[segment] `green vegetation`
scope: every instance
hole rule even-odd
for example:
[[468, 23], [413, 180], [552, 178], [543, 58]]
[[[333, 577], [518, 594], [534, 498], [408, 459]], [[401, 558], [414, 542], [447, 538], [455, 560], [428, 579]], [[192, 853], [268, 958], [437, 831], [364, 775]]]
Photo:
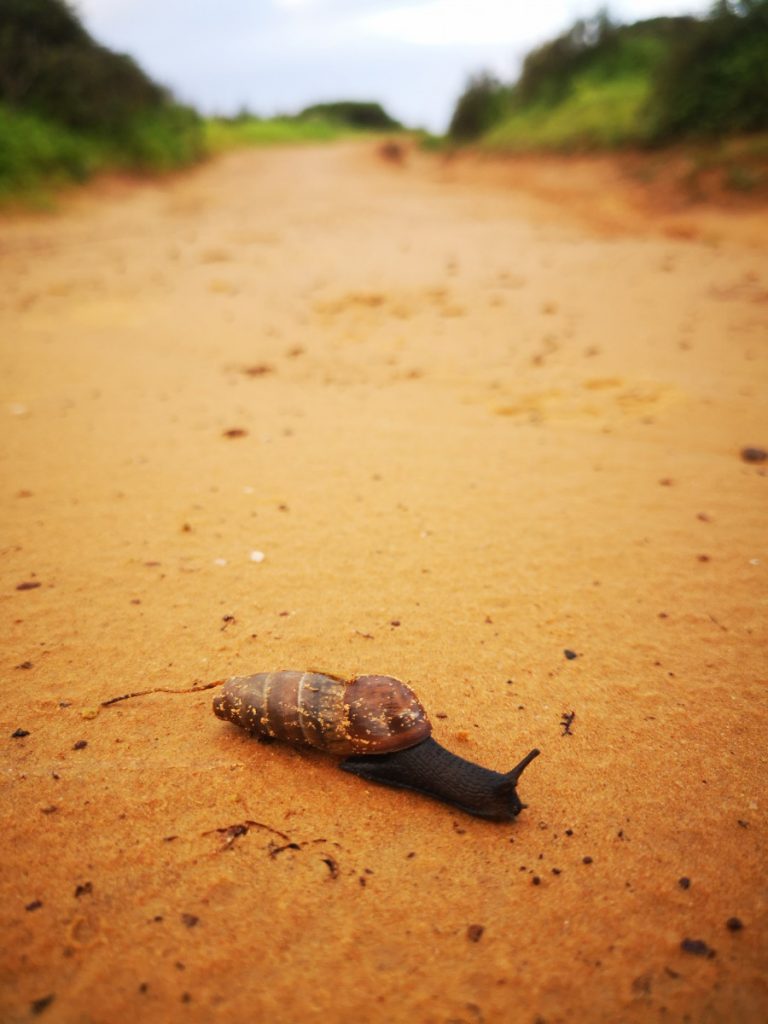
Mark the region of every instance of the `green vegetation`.
[[6, 107], [0, 105], [0, 196], [25, 191], [32, 193], [43, 179], [60, 181], [85, 179], [99, 164], [99, 156], [96, 148], [87, 141], [64, 128], [36, 116], [12, 112]]
[[402, 126], [388, 115], [377, 102], [339, 101], [311, 106], [294, 115], [264, 119], [245, 111], [233, 117], [210, 118], [205, 125], [206, 146], [212, 151], [241, 146], [318, 142], [332, 141], [360, 131], [403, 131]]
[[649, 96], [649, 83], [641, 77], [627, 76], [606, 82], [593, 81], [586, 77], [575, 80], [567, 96], [557, 104], [534, 103], [516, 110], [488, 133], [485, 140], [489, 146], [507, 149], [557, 149], [612, 148], [631, 142], [643, 142], [648, 137], [642, 112]]
[[335, 122], [320, 118], [311, 118], [300, 120], [294, 117], [279, 117], [268, 119], [241, 116], [234, 118], [210, 118], [205, 123], [205, 136], [207, 149], [212, 152], [219, 152], [226, 149], [247, 146], [333, 141], [346, 132]]
[[2, 0], [0, 19], [0, 197], [38, 191], [46, 185], [82, 180], [98, 170], [117, 167], [141, 171], [163, 171], [189, 163], [204, 155], [203, 122], [194, 111], [175, 102], [172, 96], [148, 77], [130, 57], [115, 53], [93, 41], [65, 0]]
[[356, 130], [398, 130], [402, 127], [375, 102], [346, 101], [315, 105], [294, 116], [263, 119], [245, 112], [237, 117], [202, 119], [196, 111], [177, 103], [168, 91], [148, 77], [129, 56], [117, 54], [92, 39], [67, 0], [0, 0], [0, 201], [17, 198], [45, 202], [49, 189], [70, 182], [79, 182], [100, 171], [119, 168], [140, 172], [161, 172], [190, 164], [206, 154], [234, 146], [332, 140]]
[[696, 23], [693, 30], [676, 44], [656, 78], [649, 108], [654, 140], [664, 142], [679, 138], [707, 138], [768, 130], [768, 0], [719, 0], [706, 20]]
[[392, 118], [379, 103], [367, 101], [338, 101], [318, 104], [305, 108], [296, 118], [300, 120], [321, 118], [352, 129], [371, 131], [402, 131], [404, 126]]
[[511, 107], [512, 89], [508, 86], [504, 86], [494, 75], [484, 73], [471, 77], [454, 110], [449, 128], [449, 136], [456, 141], [467, 141], [478, 138], [486, 133], [505, 116]]
[[459, 142], [482, 140], [484, 145], [511, 150], [551, 149], [566, 150], [664, 144], [683, 140], [710, 139], [768, 130], [768, 0], [719, 0], [706, 18], [657, 18], [625, 26], [614, 23], [605, 12], [575, 23], [568, 31], [530, 53], [525, 59], [519, 80], [509, 87], [486, 75], [473, 77], [457, 103], [448, 136]]

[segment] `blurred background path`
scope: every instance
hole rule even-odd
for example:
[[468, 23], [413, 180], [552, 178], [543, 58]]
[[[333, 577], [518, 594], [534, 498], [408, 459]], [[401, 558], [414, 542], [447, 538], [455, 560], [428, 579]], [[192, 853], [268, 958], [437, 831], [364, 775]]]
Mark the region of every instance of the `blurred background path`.
[[[389, 161], [370, 142], [239, 152], [159, 184], [110, 178], [70, 196], [59, 214], [9, 217], [0, 224], [4, 644], [1, 711], [6, 749], [2, 893], [2, 1019], [150, 1020], [392, 1021], [763, 1021], [767, 1015], [765, 886], [765, 461], [745, 461], [742, 449], [768, 447], [765, 223], [755, 215], [648, 207], [612, 163], [561, 159], [510, 165], [412, 154]], [[534, 744], [543, 751], [520, 785], [529, 808], [512, 826], [485, 824], [408, 793], [372, 788], [335, 770], [332, 759], [253, 743], [212, 717], [210, 693], [154, 693], [102, 708], [101, 701], [138, 690], [185, 690], [223, 677], [281, 667], [396, 674], [416, 688], [444, 745], [491, 767], [508, 768]]]

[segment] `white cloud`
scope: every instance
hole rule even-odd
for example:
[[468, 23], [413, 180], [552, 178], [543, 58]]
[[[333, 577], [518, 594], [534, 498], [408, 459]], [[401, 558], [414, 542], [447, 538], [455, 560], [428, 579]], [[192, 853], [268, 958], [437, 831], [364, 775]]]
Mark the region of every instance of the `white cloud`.
[[280, 10], [294, 11], [295, 10], [305, 10], [309, 8], [315, 8], [321, 5], [322, 0], [272, 0], [272, 6]]
[[[589, 17], [595, 14], [599, 6], [598, 0], [538, 0], [531, 4], [516, 4], [506, 0], [423, 0], [417, 3], [405, 4], [378, 3], [371, 12], [359, 18], [358, 25], [362, 32], [410, 45], [435, 47], [461, 45], [469, 46], [506, 44], [512, 47], [528, 46], [560, 32], [579, 17]], [[701, 10], [702, 4], [694, 0], [621, 0], [610, 7], [613, 12], [620, 6], [622, 18], [627, 20], [666, 13], [675, 14]]]
[[471, 4], [458, 0], [428, 0], [417, 5], [405, 6], [381, 5], [381, 9], [373, 12], [360, 19], [360, 27], [365, 31], [411, 45], [428, 46], [452, 46], [458, 44], [473, 45], [511, 41], [530, 34], [531, 22], [541, 21], [541, 8], [552, 7], [553, 3], [537, 4], [533, 12], [527, 5], [523, 14], [521, 9], [507, 0], [478, 0]]

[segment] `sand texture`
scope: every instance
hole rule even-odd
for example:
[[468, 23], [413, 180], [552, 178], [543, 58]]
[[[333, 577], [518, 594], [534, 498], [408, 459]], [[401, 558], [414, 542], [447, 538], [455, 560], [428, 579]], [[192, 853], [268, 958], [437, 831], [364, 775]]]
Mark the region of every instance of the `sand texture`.
[[[70, 195], [59, 212], [0, 220], [2, 564], [2, 805], [0, 1019], [5, 1022], [380, 1022], [556, 1024], [563, 1022], [765, 1022], [768, 1018], [767, 722], [768, 463], [743, 459], [744, 446], [768, 448], [768, 221], [765, 210], [654, 206], [605, 162], [490, 164], [418, 156], [386, 162], [371, 143], [237, 153], [165, 183], [109, 181]], [[485, 822], [423, 797], [354, 779], [323, 754], [257, 743], [210, 712], [215, 680], [281, 668], [396, 675], [415, 688], [443, 745], [492, 769], [508, 770], [534, 745], [543, 751], [519, 783], [527, 809], [510, 825]]]

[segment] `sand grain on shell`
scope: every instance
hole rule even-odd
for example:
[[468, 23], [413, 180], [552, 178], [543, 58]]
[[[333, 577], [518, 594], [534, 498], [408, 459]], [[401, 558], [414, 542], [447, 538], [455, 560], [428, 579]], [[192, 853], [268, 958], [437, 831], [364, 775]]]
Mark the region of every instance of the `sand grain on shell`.
[[[604, 165], [553, 186], [552, 165], [511, 176], [412, 155], [399, 165], [379, 161], [367, 145], [239, 153], [166, 183], [106, 182], [70, 197], [59, 215], [7, 218], [0, 227], [4, 632], [0, 1015], [7, 1021], [424, 1021], [764, 1021], [768, 1015], [765, 867], [766, 469], [739, 453], [768, 446], [766, 217], [689, 209], [684, 232], [611, 179], [607, 204]], [[277, 667], [397, 675], [415, 687], [443, 744], [494, 769], [510, 768], [534, 745], [543, 751], [519, 785], [528, 808], [513, 825], [488, 824], [407, 793], [372, 787], [342, 773], [323, 755], [257, 744], [213, 716], [207, 683]]]

